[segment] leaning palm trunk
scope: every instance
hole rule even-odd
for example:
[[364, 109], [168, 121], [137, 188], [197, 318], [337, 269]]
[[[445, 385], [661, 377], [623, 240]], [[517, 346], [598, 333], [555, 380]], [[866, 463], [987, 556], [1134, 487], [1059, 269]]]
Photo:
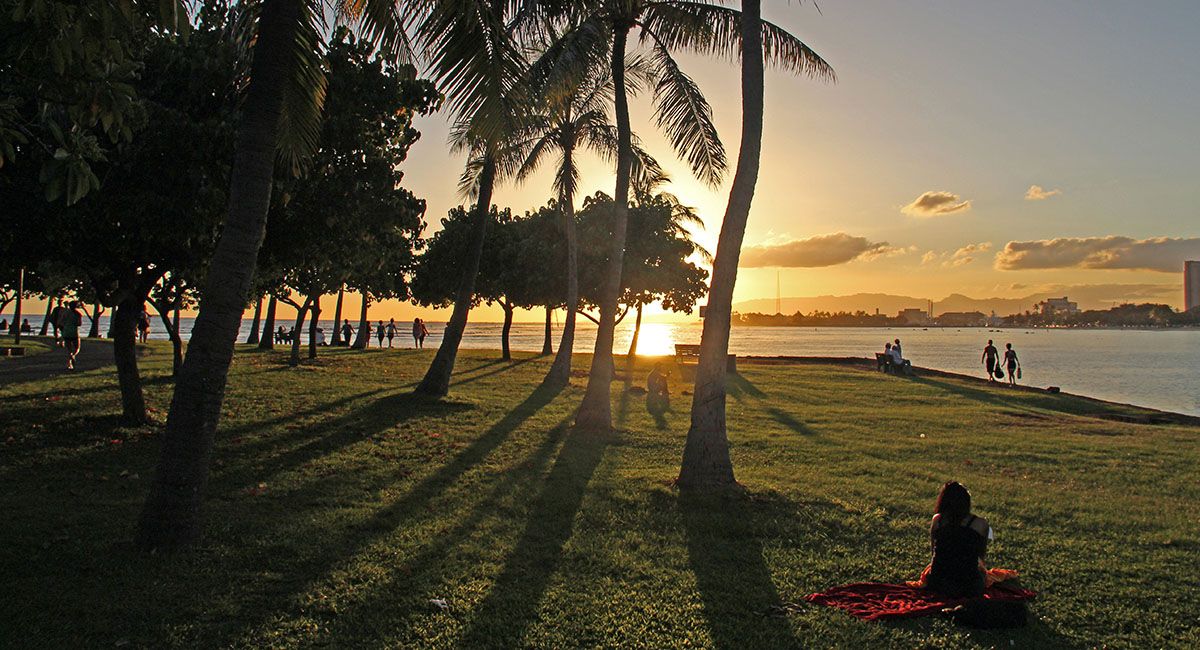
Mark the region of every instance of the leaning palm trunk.
[[206, 286], [175, 390], [162, 441], [156, 478], [141, 515], [136, 542], [141, 549], [184, 547], [198, 540], [201, 529], [201, 508], [208, 479], [212, 448], [243, 309], [265, 230], [285, 87], [296, 65], [291, 48], [300, 19], [300, 0], [268, 0], [263, 3], [247, 93], [243, 106], [231, 176], [228, 215], [209, 267]]
[[262, 315], [263, 299], [260, 295], [256, 301], [252, 324], [245, 344], [251, 345], [258, 344], [260, 335], [259, 330]]
[[636, 309], [636, 314], [635, 325], [629, 350], [626, 357], [631, 361], [636, 357], [642, 322], [643, 310], [643, 305], [639, 304]]
[[318, 295], [310, 300], [311, 308], [311, 319], [309, 329], [308, 359], [313, 359], [317, 358], [317, 330], [319, 329], [320, 303], [320, 296]]
[[[570, 378], [578, 299], [578, 263], [577, 240], [573, 208], [573, 197], [568, 193], [562, 200], [564, 215], [564, 232], [567, 248], [567, 264], [566, 311], [559, 349], [553, 363], [544, 380], [547, 387], [558, 388], [565, 387], [569, 382]], [[564, 150], [564, 159], [568, 160], [571, 154], [570, 150]]]
[[341, 328], [342, 314], [344, 291], [344, 287], [339, 287], [335, 309], [333, 323], [333, 329], [330, 342], [331, 346], [337, 346], [341, 344]]
[[615, 91], [615, 108], [618, 136], [618, 149], [615, 193], [610, 235], [610, 248], [599, 302], [600, 316], [586, 393], [575, 419], [576, 426], [599, 431], [611, 430], [611, 383], [613, 375], [612, 351], [625, 244], [629, 205], [629, 186], [633, 155], [631, 129], [625, 79], [625, 49], [629, 27], [618, 24], [614, 30], [614, 39], [611, 65]]
[[545, 305], [545, 312], [544, 334], [543, 347], [541, 353], [542, 356], [547, 356], [553, 353], [551, 337], [552, 337], [552, 320], [553, 308], [549, 305]]
[[258, 348], [264, 350], [271, 350], [274, 346], [277, 299], [272, 295], [269, 299], [260, 337]]
[[704, 323], [691, 412], [691, 424], [687, 437], [678, 482], [679, 488], [693, 490], [716, 489], [736, 483], [729, 453], [726, 423], [726, 359], [730, 334], [731, 306], [741, 248], [759, 171], [763, 125], [763, 56], [760, 0], [742, 0], [742, 69], [743, 125], [738, 164], [719, 238]]
[[496, 162], [493, 153], [488, 153], [480, 175], [479, 194], [475, 210], [471, 247], [465, 260], [463, 272], [451, 317], [445, 328], [445, 332], [435, 357], [423, 379], [416, 389], [417, 393], [439, 397], [448, 394], [449, 384], [459, 345], [463, 336], [472, 302], [490, 214], [491, 200], [496, 172]]
[[370, 301], [370, 297], [367, 291], [363, 289], [362, 294], [362, 301], [360, 307], [360, 315], [358, 328], [352, 348], [361, 350], [368, 348], [370, 341], [370, 335], [368, 315], [368, 310]]
[[46, 336], [50, 325], [51, 317], [53, 306], [53, 298], [47, 295], [47, 300], [46, 311], [40, 329], [40, 336]]
[[502, 360], [511, 361], [510, 337], [514, 311], [514, 306], [506, 301], [500, 302], [504, 315], [504, 319], [502, 329]]
[[122, 404], [122, 423], [128, 426], [139, 426], [147, 423], [147, 413], [136, 356], [136, 337], [137, 319], [144, 309], [144, 297], [129, 295], [120, 300], [114, 309], [113, 318], [113, 348]]

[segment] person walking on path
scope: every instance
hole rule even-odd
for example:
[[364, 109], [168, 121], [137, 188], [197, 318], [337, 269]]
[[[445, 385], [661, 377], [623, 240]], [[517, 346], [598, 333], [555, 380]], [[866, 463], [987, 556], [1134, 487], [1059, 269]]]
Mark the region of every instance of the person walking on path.
[[412, 334], [414, 341], [414, 347], [419, 349], [421, 347], [421, 332], [423, 324], [420, 318], [414, 318], [412, 326]]
[[82, 324], [82, 315], [78, 312], [78, 302], [72, 302], [69, 309], [62, 314], [60, 324], [62, 335], [63, 345], [68, 354], [66, 370], [74, 370], [75, 361], [80, 349], [79, 329]]
[[349, 346], [352, 340], [354, 332], [353, 327], [349, 324], [348, 319], [344, 319], [341, 328], [342, 341], [343, 341], [345, 345]]
[[393, 344], [393, 339], [395, 338], [397, 330], [394, 318], [390, 318], [386, 330], [386, 334], [388, 342], [388, 348], [392, 348]]
[[1004, 355], [1004, 362], [1007, 368], [1008, 376], [1008, 381], [1010, 386], [1016, 386], [1016, 382], [1021, 370], [1020, 363], [1017, 354], [1013, 349], [1011, 343], [1007, 343]]
[[60, 297], [55, 306], [50, 313], [50, 323], [53, 333], [54, 342], [55, 346], [62, 346], [60, 335], [61, 322], [68, 310], [63, 305]]
[[986, 368], [989, 382], [996, 382], [995, 373], [998, 361], [999, 353], [992, 340], [988, 340], [988, 342], [984, 349], [981, 359]]
[[378, 347], [382, 348], [384, 339], [386, 335], [386, 330], [384, 325], [381, 320], [377, 322], [376, 335], [378, 343]]

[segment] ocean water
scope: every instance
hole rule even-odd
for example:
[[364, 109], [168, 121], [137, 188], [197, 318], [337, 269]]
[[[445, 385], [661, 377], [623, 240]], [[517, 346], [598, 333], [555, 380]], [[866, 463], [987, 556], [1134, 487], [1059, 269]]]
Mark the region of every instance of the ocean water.
[[[1058, 386], [1067, 392], [1200, 416], [1200, 330], [1112, 330], [929, 328], [859, 328], [737, 327], [731, 333], [730, 352], [741, 356], [847, 356], [870, 357], [890, 340], [901, 338], [905, 357], [918, 366], [985, 377], [980, 360], [983, 346], [991, 338], [1002, 351], [1005, 343], [1012, 343], [1022, 362], [1023, 384], [1035, 386]], [[675, 343], [700, 343], [701, 323], [677, 324], [645, 323], [639, 341], [639, 355], [673, 355]], [[462, 345], [468, 349], [500, 349], [502, 325], [498, 323], [469, 323]], [[516, 323], [511, 334], [511, 347], [520, 351], [538, 351], [542, 348], [543, 324]], [[577, 329], [576, 351], [589, 353], [594, 345], [595, 327], [585, 320]], [[618, 327], [615, 349], [619, 354], [628, 351], [633, 325], [628, 321]], [[444, 324], [429, 322], [427, 347], [437, 347]], [[392, 345], [411, 348], [410, 324], [398, 323], [400, 335]], [[166, 338], [159, 322], [155, 319], [150, 338]], [[250, 319], [243, 319], [241, 341], [249, 334]], [[181, 324], [185, 337], [191, 328], [192, 319], [185, 318]], [[321, 322], [328, 336], [332, 332], [333, 322]], [[558, 321], [553, 328], [555, 348], [560, 330]]]

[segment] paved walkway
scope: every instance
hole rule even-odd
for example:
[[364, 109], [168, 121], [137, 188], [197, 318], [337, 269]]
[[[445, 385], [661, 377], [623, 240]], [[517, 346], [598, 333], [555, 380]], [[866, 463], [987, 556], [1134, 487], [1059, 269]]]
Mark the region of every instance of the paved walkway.
[[[51, 351], [25, 357], [13, 357], [0, 360], [0, 386], [15, 384], [46, 379], [69, 372], [66, 368], [67, 353], [62, 347], [52, 347]], [[112, 341], [105, 339], [85, 339], [82, 342], [80, 351], [76, 358], [76, 372], [83, 372], [114, 364]], [[53, 339], [49, 337], [33, 337], [37, 340], [53, 346]]]

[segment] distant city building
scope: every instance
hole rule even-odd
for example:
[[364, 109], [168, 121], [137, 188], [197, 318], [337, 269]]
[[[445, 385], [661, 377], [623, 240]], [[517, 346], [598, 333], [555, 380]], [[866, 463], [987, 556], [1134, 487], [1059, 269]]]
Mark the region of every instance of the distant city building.
[[897, 317], [902, 323], [912, 325], [918, 325], [927, 324], [929, 320], [928, 313], [924, 310], [917, 308], [908, 308], [899, 312]]
[[970, 312], [945, 312], [937, 316], [936, 322], [939, 326], [960, 327], [982, 327], [988, 325], [988, 317], [984, 313], [976, 311]]
[[1065, 296], [1062, 298], [1050, 298], [1042, 302], [1037, 303], [1036, 307], [1040, 315], [1049, 316], [1065, 314], [1074, 314], [1079, 312], [1078, 303], [1069, 301]]
[[1184, 261], [1184, 278], [1185, 310], [1190, 310], [1200, 307], [1200, 261]]

